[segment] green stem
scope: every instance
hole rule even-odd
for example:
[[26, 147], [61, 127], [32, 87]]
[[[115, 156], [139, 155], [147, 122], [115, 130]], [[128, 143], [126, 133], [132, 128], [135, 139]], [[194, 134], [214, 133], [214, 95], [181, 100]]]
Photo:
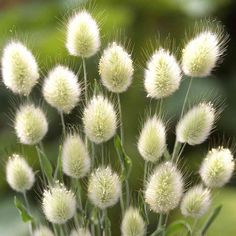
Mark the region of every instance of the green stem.
[[44, 184], [45, 185], [47, 185], [47, 181], [44, 168], [41, 157], [40, 148], [39, 144], [38, 146], [36, 146], [37, 155], [39, 160], [40, 166], [41, 171]]
[[[26, 193], [27, 192], [23, 192], [23, 194], [26, 206], [27, 211], [31, 216], [31, 213], [28, 199]], [[29, 227], [29, 231], [31, 236], [33, 236], [33, 226], [31, 221], [30, 220]]]
[[64, 115], [62, 111], [61, 110], [60, 114], [62, 129], [62, 133], [64, 138], [66, 134], [66, 128], [65, 124]]
[[105, 164], [105, 160], [104, 149], [104, 145], [105, 144], [101, 143], [101, 158], [102, 166], [106, 165]]
[[[181, 112], [180, 119], [182, 118], [184, 113], [188, 97], [189, 97], [189, 94], [192, 83], [193, 78], [191, 76], [189, 83], [186, 94], [184, 100]], [[175, 160], [178, 155], [178, 153], [180, 149], [181, 144], [178, 141], [176, 137], [174, 147], [172, 155], [172, 161], [177, 161]]]
[[57, 227], [54, 223], [53, 225], [52, 223], [53, 229], [55, 236], [59, 236], [58, 232]]
[[[117, 92], [117, 100], [119, 113], [120, 127], [120, 132], [121, 144], [124, 149], [124, 130], [122, 118], [122, 110], [121, 105], [120, 96]], [[130, 198], [130, 194], [129, 185], [128, 179], [125, 179], [125, 194], [126, 198], [125, 199], [126, 207], [128, 207]], [[124, 168], [124, 164], [122, 159], [120, 157], [120, 163], [122, 168]]]
[[85, 60], [86, 59], [82, 58], [83, 68], [84, 82], [85, 97], [85, 104], [87, 104], [88, 100], [88, 91], [87, 87], [88, 87], [87, 77], [87, 73]]

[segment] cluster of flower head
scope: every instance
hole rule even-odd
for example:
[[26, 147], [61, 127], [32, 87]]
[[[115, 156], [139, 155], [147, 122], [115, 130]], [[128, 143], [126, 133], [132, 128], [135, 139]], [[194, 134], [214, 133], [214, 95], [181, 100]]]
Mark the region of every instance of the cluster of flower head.
[[[78, 130], [68, 132], [64, 137], [62, 146], [58, 160], [58, 165], [53, 178], [48, 179], [42, 197], [42, 210], [48, 222], [61, 226], [74, 218], [76, 227], [70, 230], [70, 236], [82, 235], [91, 236], [91, 226], [84, 223], [85, 219], [78, 223], [78, 209], [82, 218], [84, 213], [81, 191], [81, 179], [87, 176], [87, 199], [93, 207], [93, 212], [99, 219], [99, 210], [105, 214], [107, 208], [114, 206], [119, 200], [123, 205], [123, 177], [125, 166], [121, 160], [122, 175], [114, 171], [110, 164], [99, 163], [99, 152], [95, 152], [116, 135], [119, 122], [116, 107], [104, 94], [96, 91], [84, 105], [81, 119], [84, 131], [83, 135]], [[167, 126], [161, 117], [160, 113], [147, 118], [140, 133], [137, 144], [137, 148], [146, 165], [157, 166], [144, 177], [143, 204], [157, 214], [168, 214], [172, 210], [179, 207], [183, 216], [198, 218], [205, 214], [211, 205], [211, 189], [224, 186], [232, 177], [234, 169], [233, 155], [228, 148], [220, 147], [210, 150], [200, 166], [199, 173], [202, 182], [186, 190], [183, 175], [177, 163], [175, 155], [180, 156], [182, 152], [174, 149], [172, 155], [169, 154], [167, 143]], [[144, 72], [144, 86], [148, 97], [155, 99], [162, 99], [171, 95], [179, 88], [183, 75], [191, 77], [201, 77], [208, 76], [217, 65], [224, 51], [225, 41], [220, 33], [208, 27], [197, 34], [184, 46], [180, 63], [170, 50], [158, 47], [148, 60]], [[32, 103], [29, 98], [31, 91], [38, 81], [39, 77], [39, 70], [36, 60], [31, 52], [22, 43], [12, 41], [4, 48], [2, 60], [2, 75], [4, 84], [13, 92], [28, 97], [27, 101], [17, 109], [14, 121], [15, 132], [20, 144], [35, 145], [39, 154], [41, 165], [43, 178], [47, 177], [52, 174], [46, 158], [48, 158], [43, 152], [41, 143], [48, 130], [48, 120], [42, 108]], [[66, 66], [56, 65], [48, 74], [43, 83], [42, 94], [47, 103], [58, 111], [63, 119], [63, 113], [68, 114], [76, 108], [83, 96], [86, 98], [87, 94], [83, 94], [82, 82], [76, 73]], [[99, 63], [99, 74], [101, 78], [101, 82], [108, 91], [119, 95], [127, 90], [133, 81], [134, 69], [132, 57], [122, 44], [114, 41], [109, 44], [102, 54]], [[87, 11], [83, 10], [70, 17], [67, 27], [66, 47], [70, 55], [82, 58], [84, 67], [85, 60], [97, 53], [101, 45], [99, 24]], [[217, 113], [217, 109], [213, 103], [204, 101], [191, 108], [181, 116], [176, 127], [176, 142], [175, 149], [179, 145], [184, 148], [182, 144], [197, 145], [203, 143], [209, 136], [215, 124]], [[24, 194], [33, 187], [35, 180], [35, 174], [22, 155], [12, 154], [9, 158], [6, 167], [6, 178], [11, 188]], [[122, 215], [121, 230], [123, 236], [145, 236], [147, 231], [147, 222], [139, 208], [128, 204]], [[38, 224], [33, 233], [36, 236], [54, 236], [51, 228]], [[57, 180], [59, 170], [71, 179], [71, 186], [67, 187], [67, 181], [63, 182], [63, 177]], [[106, 222], [104, 214], [100, 220]], [[130, 188], [126, 185], [126, 192]]]

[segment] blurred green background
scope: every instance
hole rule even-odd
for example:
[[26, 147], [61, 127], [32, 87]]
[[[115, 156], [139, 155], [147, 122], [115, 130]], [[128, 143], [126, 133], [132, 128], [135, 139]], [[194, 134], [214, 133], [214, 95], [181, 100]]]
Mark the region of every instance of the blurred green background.
[[[150, 109], [148, 100], [143, 88], [143, 63], [146, 59], [143, 55], [143, 50], [147, 49], [149, 40], [153, 41], [159, 33], [164, 42], [168, 35], [175, 40], [176, 52], [180, 49], [185, 37], [185, 31], [191, 29], [195, 21], [204, 18], [213, 17], [222, 22], [230, 36], [230, 40], [226, 56], [223, 62], [209, 78], [195, 79], [191, 91], [188, 106], [205, 97], [212, 97], [224, 102], [225, 108], [218, 122], [216, 130], [205, 144], [195, 147], [187, 147], [182, 158], [185, 165], [191, 175], [190, 180], [197, 182], [197, 170], [202, 159], [209, 148], [216, 145], [226, 144], [234, 149], [236, 130], [236, 44], [236, 0], [228, 0], [98, 0], [91, 3], [89, 7], [96, 16], [101, 20], [102, 50], [110, 40], [119, 39], [124, 43], [126, 37], [131, 40], [131, 46], [136, 68], [134, 82], [127, 92], [121, 95], [125, 133], [125, 147], [128, 154], [132, 157], [134, 165], [131, 178], [134, 193], [140, 189], [142, 182], [143, 162], [136, 149], [136, 142], [140, 127]], [[81, 63], [80, 58], [73, 58], [68, 55], [64, 45], [66, 20], [71, 13], [79, 8], [80, 4], [86, 1], [64, 0], [0, 0], [0, 52], [8, 40], [15, 38], [22, 40], [27, 43], [37, 57], [41, 70], [41, 82], [49, 69], [58, 62], [69, 65], [74, 71], [78, 71]], [[8, 155], [15, 151], [24, 153], [36, 171], [38, 167], [37, 158], [34, 148], [22, 146], [18, 144], [14, 133], [12, 120], [14, 116], [14, 109], [20, 104], [21, 98], [15, 96], [1, 84], [0, 89], [0, 214], [0, 235], [9, 236], [27, 236], [27, 227], [22, 223], [13, 203], [14, 192], [7, 185], [5, 179], [4, 166]], [[209, 236], [236, 236], [236, 181], [234, 177], [228, 186], [218, 192], [214, 198], [213, 206], [223, 202], [223, 210], [208, 233]], [[50, 129], [45, 141], [46, 150], [50, 159], [55, 162], [61, 135], [61, 130], [59, 117], [56, 111], [45, 104], [40, 94], [40, 84], [34, 89], [33, 99], [37, 104], [42, 104], [47, 112], [50, 124]], [[174, 128], [180, 112], [186, 90], [188, 79], [184, 79], [179, 90], [172, 96], [164, 101], [165, 112], [164, 117], [169, 121], [168, 140], [168, 146], [172, 151], [174, 139]], [[95, 79], [99, 80], [97, 65], [101, 53], [95, 56], [88, 61], [88, 74], [91, 84]], [[81, 125], [79, 117], [80, 112], [79, 107], [66, 117], [66, 122]], [[116, 213], [116, 209], [109, 212], [113, 218], [113, 235], [119, 235], [119, 225], [115, 220], [120, 220]], [[30, 202], [39, 204], [39, 196], [35, 194], [41, 190], [37, 184], [30, 194]], [[117, 166], [116, 162], [117, 156], [112, 156], [114, 168]], [[151, 107], [155, 109], [155, 101], [151, 101]], [[153, 219], [151, 228], [155, 227], [155, 219]]]

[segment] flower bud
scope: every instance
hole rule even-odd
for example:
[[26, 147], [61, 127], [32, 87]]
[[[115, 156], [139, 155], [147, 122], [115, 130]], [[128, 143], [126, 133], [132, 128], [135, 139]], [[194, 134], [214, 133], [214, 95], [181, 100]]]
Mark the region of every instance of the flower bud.
[[122, 236], [142, 236], [146, 235], [146, 226], [144, 221], [138, 210], [138, 209], [130, 207], [126, 211], [123, 219], [122, 222], [121, 228]]
[[6, 178], [8, 183], [13, 190], [20, 192], [24, 192], [31, 189], [35, 181], [35, 177], [32, 169], [28, 164], [23, 157], [17, 154], [13, 154], [9, 159], [6, 166]]
[[33, 236], [54, 236], [53, 232], [47, 227], [45, 226], [41, 226], [39, 227], [34, 231]]
[[188, 143], [190, 145], [195, 145], [200, 144], [205, 141], [208, 137], [209, 136], [214, 124], [215, 118], [215, 110], [212, 105], [211, 103], [200, 103], [199, 105], [195, 106], [184, 115], [184, 116], [179, 122], [176, 128], [176, 133], [178, 142], [184, 143]]
[[57, 183], [54, 187], [50, 187], [49, 189], [44, 191], [43, 196], [42, 205], [44, 214], [49, 222], [57, 224], [63, 224], [73, 217], [75, 215], [76, 209], [76, 201], [74, 193], [71, 191], [66, 189], [64, 185], [62, 184]]
[[5, 48], [3, 52], [2, 63], [2, 75], [4, 84], [16, 94], [25, 95], [25, 96], [29, 95], [32, 89], [37, 82], [39, 78], [38, 66], [36, 60], [32, 54], [22, 43], [13, 41], [8, 44]]
[[151, 176], [147, 184], [145, 192], [145, 201], [155, 213], [167, 213], [171, 210], [177, 207], [180, 201], [181, 197], [183, 193], [183, 180], [182, 175], [179, 171], [175, 165], [170, 162], [166, 162], [159, 165]]
[[132, 81], [133, 71], [133, 63], [131, 57], [125, 50], [123, 47], [114, 42], [106, 49], [105, 49], [99, 63], [99, 71], [102, 81], [103, 85], [109, 90], [112, 92], [117, 93], [125, 92], [130, 85]]
[[100, 95], [93, 97], [87, 106], [84, 111], [83, 118], [84, 129], [87, 136], [91, 141], [97, 143], [97, 144], [108, 141], [109, 139], [113, 137], [116, 131], [117, 123], [116, 110], [115, 112], [114, 106], [110, 103], [108, 99], [107, 99], [101, 95]]
[[234, 168], [235, 166], [233, 156], [229, 149], [221, 147], [216, 148], [218, 149], [213, 149], [209, 151], [207, 155], [203, 161], [200, 168], [200, 175], [202, 180], [207, 187], [212, 188], [222, 187], [224, 185], [229, 181], [233, 174]]
[[91, 235], [90, 231], [86, 228], [79, 228], [76, 230], [72, 230], [70, 234], [70, 236], [91, 236]]
[[58, 65], [60, 66], [57, 66], [50, 72], [48, 76], [45, 80], [43, 87], [43, 95], [45, 99], [50, 105], [58, 110], [58, 111], [66, 113], [70, 113], [72, 109], [76, 106], [79, 100], [80, 95], [81, 91], [77, 76], [70, 70], [67, 67]]
[[200, 185], [190, 188], [187, 192], [186, 192], [182, 200], [181, 205], [181, 211], [184, 216], [189, 216], [195, 218], [199, 218], [205, 214], [208, 210], [211, 203], [211, 199], [210, 192], [209, 190], [204, 188]]
[[73, 178], [81, 178], [85, 176], [88, 172], [90, 168], [90, 159], [89, 154], [85, 146], [84, 142], [83, 142], [78, 134], [69, 134], [66, 138], [63, 144], [62, 153], [62, 164], [63, 172], [67, 175]]
[[43, 112], [39, 107], [36, 107], [32, 104], [28, 104], [21, 106], [17, 112], [15, 118], [15, 128], [16, 134], [22, 144], [33, 145], [39, 143], [43, 138], [46, 134], [48, 129], [48, 125], [45, 114]]
[[99, 50], [100, 44], [100, 37], [99, 28], [96, 22], [89, 13], [85, 11], [81, 11], [73, 16], [69, 21], [67, 28], [67, 35], [66, 46], [70, 54], [76, 56], [84, 57], [88, 57], [92, 56]]
[[158, 161], [163, 154], [166, 148], [166, 136], [165, 127], [162, 121], [155, 116], [153, 117], [148, 119], [145, 123], [140, 134], [140, 136], [138, 142], [138, 148], [139, 152], [144, 159], [144, 160], [153, 162]]
[[222, 37], [218, 35], [210, 30], [205, 31], [200, 33], [190, 40], [187, 44], [183, 50], [182, 59], [182, 68], [185, 74], [189, 76], [196, 77], [201, 77], [208, 76], [214, 68], [216, 66], [217, 62], [224, 51], [222, 48], [223, 40], [222, 42]]
[[144, 85], [149, 97], [158, 99], [161, 98], [169, 96], [175, 92], [179, 87], [182, 75], [181, 74], [181, 70], [177, 61], [175, 57], [168, 51], [163, 49], [159, 49], [159, 50], [155, 52], [147, 63], [147, 68], [146, 68], [144, 77], [145, 77]]
[[118, 201], [120, 197], [121, 193], [121, 183], [119, 178], [117, 174], [113, 172], [112, 171], [110, 167], [100, 167], [94, 171], [91, 175], [89, 179], [88, 188], [88, 197], [93, 204], [98, 207], [102, 209], [115, 205]]

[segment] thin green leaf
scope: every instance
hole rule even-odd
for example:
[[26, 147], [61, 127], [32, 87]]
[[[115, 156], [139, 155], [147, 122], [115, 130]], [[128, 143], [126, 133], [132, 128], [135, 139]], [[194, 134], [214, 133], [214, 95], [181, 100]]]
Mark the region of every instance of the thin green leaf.
[[53, 182], [52, 173], [53, 175], [53, 169], [51, 164], [47, 157], [41, 149], [37, 146], [36, 147], [38, 154], [39, 152], [39, 157], [41, 160], [42, 166], [40, 167], [44, 170], [43, 171], [47, 178], [50, 184]]
[[120, 137], [117, 134], [114, 139], [114, 145], [116, 149], [116, 151], [121, 163], [122, 172], [121, 175], [121, 180], [123, 181], [129, 178], [130, 173], [132, 168], [132, 162], [131, 158], [127, 155], [121, 143]]
[[22, 221], [26, 223], [27, 222], [31, 221], [31, 222], [33, 221], [33, 217], [28, 213], [26, 208], [20, 200], [15, 196], [14, 198], [14, 202], [15, 206], [18, 210], [21, 217]]
[[54, 181], [58, 179], [61, 181], [63, 180], [62, 164], [62, 147], [60, 144], [59, 149], [59, 151], [57, 160], [57, 164], [56, 169], [54, 175]]
[[184, 227], [187, 232], [187, 235], [191, 236], [192, 235], [192, 231], [191, 226], [188, 224], [189, 223], [183, 220], [178, 220], [176, 221], [175, 221], [167, 227], [166, 232], [166, 236], [175, 235], [180, 235], [176, 233], [178, 233], [178, 232], [183, 230]]
[[215, 208], [205, 224], [202, 229], [200, 235], [202, 236], [206, 235], [206, 233], [209, 228], [215, 220], [219, 214], [222, 208], [222, 205], [219, 205], [219, 206]]

